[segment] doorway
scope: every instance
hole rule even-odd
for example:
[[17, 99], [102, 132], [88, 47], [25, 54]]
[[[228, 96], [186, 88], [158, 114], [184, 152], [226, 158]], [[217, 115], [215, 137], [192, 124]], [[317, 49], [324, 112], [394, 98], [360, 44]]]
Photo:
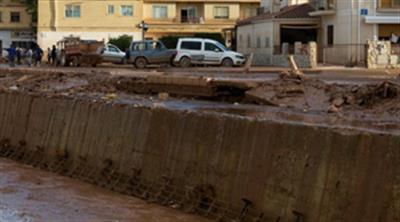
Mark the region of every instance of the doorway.
[[181, 18], [181, 22], [184, 23], [195, 23], [196, 21], [196, 17], [197, 11], [195, 7], [193, 6], [189, 6], [191, 7], [186, 7], [181, 9], [181, 13], [180, 14]]

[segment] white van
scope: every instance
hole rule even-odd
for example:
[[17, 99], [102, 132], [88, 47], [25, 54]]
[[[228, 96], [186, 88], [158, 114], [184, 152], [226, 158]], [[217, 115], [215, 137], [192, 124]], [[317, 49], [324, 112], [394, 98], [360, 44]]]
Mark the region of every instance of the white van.
[[228, 50], [225, 46], [215, 40], [199, 38], [179, 38], [177, 45], [177, 54], [174, 60], [174, 62], [182, 67], [188, 67], [192, 64], [204, 64], [221, 65], [225, 67], [239, 66], [245, 64], [245, 58], [243, 54]]

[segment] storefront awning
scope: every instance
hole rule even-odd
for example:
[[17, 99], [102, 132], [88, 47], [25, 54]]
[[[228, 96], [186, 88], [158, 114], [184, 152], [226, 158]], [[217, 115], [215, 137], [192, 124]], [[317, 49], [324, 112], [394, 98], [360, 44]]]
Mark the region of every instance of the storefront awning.
[[365, 22], [368, 24], [400, 24], [400, 16], [365, 16]]

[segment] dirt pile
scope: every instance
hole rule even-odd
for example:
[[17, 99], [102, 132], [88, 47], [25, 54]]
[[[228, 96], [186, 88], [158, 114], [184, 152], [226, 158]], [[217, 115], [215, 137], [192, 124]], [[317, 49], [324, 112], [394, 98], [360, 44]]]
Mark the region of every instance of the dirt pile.
[[[42, 74], [38, 73], [19, 72], [8, 74], [0, 74], [0, 92], [6, 92], [13, 91], [44, 94], [48, 96], [60, 96], [91, 95], [95, 94], [102, 96], [112, 94], [112, 98], [116, 98], [120, 94], [132, 95], [137, 94], [161, 94], [165, 93], [176, 98], [186, 97], [241, 104], [247, 103], [280, 107], [305, 112], [338, 113], [347, 113], [353, 115], [369, 115], [393, 117], [400, 117], [400, 81], [386, 81], [379, 84], [360, 85], [330, 84], [315, 78], [308, 78], [302, 75], [293, 75], [283, 72], [277, 79], [256, 85], [241, 84], [237, 81], [225, 81], [219, 82], [210, 78], [187, 76], [159, 75], [134, 77], [130, 76], [113, 76], [108, 74], [97, 72], [86, 73], [50, 72]], [[245, 78], [241, 83], [246, 83]]]
[[298, 109], [304, 111], [314, 111], [331, 112], [361, 111], [370, 114], [384, 114], [400, 116], [400, 82], [394, 81], [385, 81], [379, 84], [353, 85], [329, 84], [317, 79], [311, 78], [303, 78], [285, 74], [282, 74], [278, 79], [264, 83], [262, 86], [253, 89], [246, 92], [246, 96], [250, 101], [261, 104]]

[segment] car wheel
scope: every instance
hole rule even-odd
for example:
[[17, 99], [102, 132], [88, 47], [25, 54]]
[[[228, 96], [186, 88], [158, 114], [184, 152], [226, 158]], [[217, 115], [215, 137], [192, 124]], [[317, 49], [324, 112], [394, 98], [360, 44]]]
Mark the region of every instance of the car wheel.
[[191, 62], [190, 58], [186, 57], [184, 57], [180, 59], [179, 64], [181, 67], [186, 68], [190, 67], [191, 66]]
[[233, 65], [233, 60], [229, 58], [225, 58], [224, 60], [223, 58], [222, 65], [224, 67], [232, 67]]
[[146, 67], [147, 65], [147, 61], [144, 57], [140, 57], [136, 59], [135, 62], [135, 67], [141, 69]]

